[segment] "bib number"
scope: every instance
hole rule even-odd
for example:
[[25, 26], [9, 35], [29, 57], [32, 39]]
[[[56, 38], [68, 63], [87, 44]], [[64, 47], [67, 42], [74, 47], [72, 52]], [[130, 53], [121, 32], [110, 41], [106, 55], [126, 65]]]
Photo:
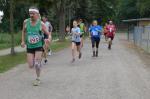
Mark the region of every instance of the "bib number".
[[112, 32], [112, 28], [110, 28], [109, 31]]
[[96, 31], [92, 31], [93, 36], [99, 35], [98, 34], [98, 32]]
[[30, 44], [35, 44], [39, 42], [40, 41], [40, 37], [36, 35], [34, 36], [29, 36], [28, 40]]

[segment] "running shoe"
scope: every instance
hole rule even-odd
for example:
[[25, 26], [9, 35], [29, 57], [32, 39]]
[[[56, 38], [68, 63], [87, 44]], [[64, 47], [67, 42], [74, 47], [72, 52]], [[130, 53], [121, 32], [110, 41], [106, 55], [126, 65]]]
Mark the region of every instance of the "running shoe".
[[79, 60], [82, 56], [82, 53], [80, 51], [79, 56]]
[[39, 86], [41, 82], [40, 83], [40, 79], [36, 79], [33, 83], [33, 86]]
[[108, 48], [110, 51], [111, 49], [111, 45], [109, 43]]
[[96, 57], [98, 57], [98, 51], [96, 51]]
[[46, 58], [44, 61], [45, 65], [48, 61]]
[[75, 62], [75, 59], [72, 59], [71, 63], [72, 61], [72, 63]]
[[95, 56], [95, 51], [93, 51], [93, 56], [91, 57], [95, 57], [96, 55]]
[[48, 56], [51, 56], [52, 54], [52, 52], [50, 50], [48, 53]]

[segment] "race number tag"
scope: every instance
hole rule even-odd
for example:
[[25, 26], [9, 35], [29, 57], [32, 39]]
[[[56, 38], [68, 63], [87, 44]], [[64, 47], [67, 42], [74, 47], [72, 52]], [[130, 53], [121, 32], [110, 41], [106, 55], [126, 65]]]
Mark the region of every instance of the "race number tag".
[[39, 36], [35, 35], [34, 36], [30, 36], [29, 35], [28, 40], [30, 44], [35, 44], [39, 42], [40, 40]]
[[92, 31], [93, 36], [99, 35], [98, 34], [98, 32], [96, 31]]
[[112, 28], [110, 28], [110, 32], [112, 32]]

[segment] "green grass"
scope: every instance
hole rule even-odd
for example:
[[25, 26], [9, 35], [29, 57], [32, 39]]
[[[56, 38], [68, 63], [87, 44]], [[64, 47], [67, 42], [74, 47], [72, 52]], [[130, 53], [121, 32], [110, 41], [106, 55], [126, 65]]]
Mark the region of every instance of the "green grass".
[[14, 55], [12, 55], [0, 56], [0, 73], [2, 73], [14, 67], [19, 64], [25, 63], [26, 59], [25, 52], [21, 52], [23, 53], [18, 53]]
[[[11, 46], [11, 35], [8, 33], [0, 33], [0, 50], [3, 49], [10, 48]], [[13, 45], [17, 46], [20, 45], [21, 41], [21, 32], [17, 32], [19, 33], [14, 33], [14, 42], [15, 44]], [[58, 33], [54, 32], [52, 34], [52, 38], [55, 39], [59, 38], [58, 37]]]
[[[10, 48], [11, 46], [11, 35], [7, 33], [0, 33], [0, 50], [3, 49]], [[14, 33], [14, 37], [15, 41], [14, 39], [14, 45], [16, 46], [20, 44], [21, 38], [21, 33]]]
[[[19, 64], [27, 63], [26, 62], [26, 53], [24, 52], [20, 52], [22, 53], [18, 53], [14, 55], [12, 55], [0, 56], [0, 73], [6, 72], [7, 71], [11, 69]], [[56, 52], [61, 50], [69, 46], [70, 44], [70, 42], [68, 41], [64, 41], [62, 42], [56, 42], [52, 43], [51, 48], [53, 52]]]
[[66, 40], [67, 41], [60, 42], [60, 41], [53, 43], [52, 44], [50, 47], [52, 50], [52, 51], [57, 52], [55, 51], [59, 51], [69, 46], [70, 44], [70, 42]]

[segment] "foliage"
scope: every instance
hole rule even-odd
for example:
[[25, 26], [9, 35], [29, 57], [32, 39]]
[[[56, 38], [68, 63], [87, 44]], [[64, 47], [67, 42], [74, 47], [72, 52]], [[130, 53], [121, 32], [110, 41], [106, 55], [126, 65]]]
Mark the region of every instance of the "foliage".
[[[28, 9], [29, 7], [34, 5], [38, 7], [40, 9], [41, 15], [47, 15], [52, 24], [54, 28], [54, 30], [58, 30], [60, 32], [64, 32], [65, 29], [61, 29], [63, 28], [70, 23], [70, 20], [81, 18], [85, 19], [89, 22], [93, 19], [98, 19], [103, 23], [107, 21], [108, 19], [112, 19], [117, 22], [123, 19], [134, 18], [144, 17], [148, 17], [150, 16], [149, 11], [150, 13], [150, 1], [148, 0], [14, 0], [14, 4], [15, 8], [14, 13], [14, 28], [15, 32], [16, 32], [20, 31], [22, 27], [22, 23], [24, 19], [28, 17]], [[0, 31], [3, 32], [9, 32], [9, 17], [10, 11], [8, 10], [10, 6], [9, 7], [10, 0], [1, 0], [0, 6], [0, 10], [3, 10], [5, 15], [4, 14], [3, 22], [4, 23], [0, 24]], [[62, 18], [61, 12], [65, 15], [65, 19], [64, 17], [65, 22], [61, 22], [64, 21], [60, 18]], [[62, 24], [59, 23], [64, 23]]]

